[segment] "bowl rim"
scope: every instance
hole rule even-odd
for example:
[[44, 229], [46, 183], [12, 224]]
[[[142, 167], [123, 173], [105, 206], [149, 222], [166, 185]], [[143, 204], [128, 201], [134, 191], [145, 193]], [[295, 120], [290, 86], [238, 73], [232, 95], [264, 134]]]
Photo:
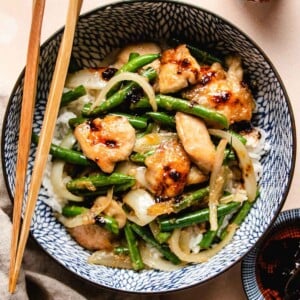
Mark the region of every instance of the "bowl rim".
[[[267, 231], [265, 232], [253, 248], [247, 254], [242, 261], [241, 266], [241, 277], [243, 289], [248, 298], [252, 295], [252, 292], [257, 292], [261, 298], [263, 296], [259, 288], [257, 280], [255, 275], [256, 269], [256, 263], [257, 257], [261, 248], [267, 240], [270, 234], [272, 234], [275, 227], [279, 227], [282, 225], [288, 225], [297, 220], [300, 221], [300, 208], [293, 208], [284, 210], [279, 213], [276, 219], [272, 225], [268, 227]], [[250, 288], [250, 286], [249, 282], [253, 283]]]
[[[81, 280], [86, 281], [100, 288], [104, 288], [113, 291], [122, 292], [124, 293], [145, 295], [154, 294], [161, 294], [172, 293], [192, 288], [205, 283], [223, 274], [235, 265], [244, 259], [262, 239], [267, 233], [279, 214], [286, 200], [290, 189], [294, 174], [296, 161], [297, 139], [294, 112], [286, 89], [282, 79], [274, 65], [262, 48], [247, 34], [236, 25], [224, 17], [207, 9], [202, 7], [201, 5], [188, 3], [186, 1], [174, 0], [119, 0], [98, 6], [80, 15], [79, 20], [88, 17], [97, 11], [129, 4], [140, 3], [158, 3], [158, 2], [178, 5], [196, 9], [214, 17], [233, 28], [247, 39], [257, 50], [268, 64], [276, 76], [286, 101], [291, 122], [293, 147], [292, 152], [292, 158], [289, 178], [279, 206], [264, 233], [258, 238], [257, 242], [253, 245], [242, 255], [238, 259], [227, 266], [221, 272], [199, 282], [188, 286], [161, 291], [130, 291], [123, 289], [119, 289], [103, 285], [82, 277], [74, 271], [67, 268], [63, 263], [59, 261], [38, 243], [30, 230], [30, 237], [41, 247], [43, 251], [51, 257], [54, 261], [62, 266]], [[10, 94], [2, 123], [1, 142], [1, 160], [4, 180], [7, 192], [12, 203], [14, 202], [13, 192], [9, 187], [8, 175], [4, 160], [4, 137], [7, 120], [9, 113], [9, 109], [13, 100], [13, 96], [20, 85], [25, 73], [25, 65], [15, 83]], [[45, 40], [40, 47], [41, 51], [48, 46], [49, 42], [54, 38], [60, 35], [62, 35], [65, 27], [63, 26], [58, 29]]]

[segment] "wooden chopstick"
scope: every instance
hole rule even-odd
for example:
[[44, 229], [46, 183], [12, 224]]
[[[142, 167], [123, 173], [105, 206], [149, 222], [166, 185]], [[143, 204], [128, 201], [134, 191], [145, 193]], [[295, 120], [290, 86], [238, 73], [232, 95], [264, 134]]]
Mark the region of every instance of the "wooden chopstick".
[[41, 30], [45, 4], [45, 0], [37, 0], [33, 2], [33, 7], [31, 24], [27, 54], [26, 66], [25, 71], [23, 92], [20, 121], [18, 148], [16, 167], [16, 173], [15, 190], [13, 216], [13, 225], [11, 237], [10, 259], [9, 278], [11, 278], [15, 263], [15, 258], [20, 229], [22, 204], [23, 200], [28, 159], [31, 141], [32, 123], [36, 93], [38, 69], [40, 42]]
[[15, 263], [9, 287], [9, 292], [14, 293], [15, 289], [27, 240], [28, 238], [32, 217], [35, 207], [39, 191], [41, 186], [43, 174], [45, 169], [57, 117], [61, 98], [68, 69], [70, 59], [77, 19], [79, 15], [82, 3], [82, 0], [69, 0], [69, 3], [67, 17], [65, 28], [58, 54], [50, 89], [46, 108], [35, 159], [34, 166], [28, 193], [26, 209], [24, 215], [23, 222]]

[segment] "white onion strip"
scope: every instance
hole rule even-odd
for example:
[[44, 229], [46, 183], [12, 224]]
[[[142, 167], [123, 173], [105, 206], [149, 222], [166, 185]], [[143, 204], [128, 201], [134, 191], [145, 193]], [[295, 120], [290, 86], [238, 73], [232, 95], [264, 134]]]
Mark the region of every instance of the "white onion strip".
[[136, 73], [128, 72], [123, 72], [117, 75], [116, 75], [109, 80], [107, 84], [101, 91], [93, 103], [91, 107], [91, 110], [98, 106], [106, 100], [106, 96], [110, 89], [118, 83], [124, 81], [133, 81], [137, 83], [143, 89], [149, 100], [149, 102], [153, 110], [153, 111], [157, 111], [157, 104], [155, 98], [155, 94], [153, 89], [146, 78]]
[[78, 215], [74, 217], [69, 218], [62, 215], [57, 215], [58, 219], [65, 227], [69, 228], [73, 228], [78, 226], [85, 225], [94, 224], [95, 222], [95, 217], [97, 216], [103, 211], [111, 205], [112, 199], [112, 189], [110, 189], [107, 194], [107, 196], [101, 196], [97, 197], [93, 205], [88, 211]]
[[222, 166], [224, 158], [224, 154], [227, 143], [227, 139], [221, 139], [217, 147], [216, 154], [213, 167], [210, 178], [209, 193], [208, 205], [209, 209], [209, 215], [210, 229], [214, 231], [217, 230], [218, 226], [217, 205], [219, 204], [219, 199], [221, 195], [225, 181], [224, 180], [224, 170], [222, 173]]
[[230, 224], [227, 229], [227, 233], [224, 239], [219, 243], [215, 245], [210, 249], [202, 251], [199, 253], [191, 253], [189, 254], [183, 251], [180, 247], [180, 242], [181, 230], [179, 229], [175, 229], [172, 235], [169, 240], [169, 245], [171, 250], [177, 257], [183, 261], [187, 262], [196, 263], [202, 263], [207, 261], [212, 257], [215, 255], [231, 241], [233, 237], [238, 226], [235, 224]]
[[[68, 191], [66, 187], [66, 183], [70, 178], [64, 176], [64, 169], [65, 163], [63, 160], [57, 159], [53, 161], [51, 173], [50, 178], [53, 188], [55, 192], [58, 196], [71, 201], [79, 202], [83, 201], [83, 197], [77, 196]], [[76, 140], [73, 134], [68, 134], [61, 143], [60, 146], [69, 149], [72, 147]]]
[[246, 148], [240, 140], [236, 137], [229, 133], [229, 132], [217, 129], [209, 129], [209, 133], [213, 135], [221, 138], [225, 138], [231, 144], [233, 148], [236, 152], [242, 172], [245, 188], [247, 192], [248, 199], [250, 202], [255, 200], [256, 196], [257, 188], [256, 178], [253, 165]]

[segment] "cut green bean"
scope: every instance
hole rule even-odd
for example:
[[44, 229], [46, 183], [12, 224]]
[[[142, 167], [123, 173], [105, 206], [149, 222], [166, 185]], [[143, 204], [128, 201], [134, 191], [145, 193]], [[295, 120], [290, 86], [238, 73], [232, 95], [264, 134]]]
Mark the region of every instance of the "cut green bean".
[[110, 216], [102, 214], [100, 214], [100, 215], [96, 217], [96, 221], [101, 224], [103, 224], [106, 229], [111, 232], [118, 236], [119, 232], [119, 227], [118, 223], [116, 219]]
[[[58, 146], [54, 144], [51, 144], [50, 149], [50, 153], [53, 157], [64, 160], [65, 162], [77, 165], [86, 166], [95, 166], [95, 163], [91, 161], [85, 156], [80, 152], [65, 148]], [[33, 143], [38, 144], [39, 136], [33, 133], [32, 135], [32, 139]]]
[[111, 186], [115, 186], [114, 191], [119, 186], [126, 185], [134, 185], [135, 181], [134, 177], [128, 176], [121, 173], [116, 173], [116, 172], [109, 175], [104, 174], [100, 174], [92, 175], [87, 177], [83, 177], [71, 180], [66, 184], [67, 189], [71, 192], [77, 195], [83, 195], [96, 194], [106, 190]]
[[[110, 96], [108, 96], [106, 100], [98, 106], [91, 111], [90, 109], [90, 105], [85, 105], [82, 111], [83, 116], [95, 116], [109, 112], [109, 111], [118, 106], [124, 101], [126, 97], [133, 89], [134, 88], [140, 86], [135, 82], [129, 82], [122, 88]], [[143, 70], [142, 76], [143, 76], [149, 80], [149, 81], [154, 79], [157, 75], [156, 71], [152, 68], [149, 68], [144, 71]]]
[[81, 124], [86, 122], [88, 119], [89, 118], [81, 117], [77, 117], [69, 119], [68, 123], [71, 128], [74, 128]]
[[65, 106], [71, 102], [74, 101], [83, 96], [86, 94], [86, 90], [84, 86], [82, 85], [80, 85], [78, 86], [72, 90], [66, 91], [68, 92], [63, 93], [61, 100], [61, 102], [60, 107]]
[[170, 116], [170, 115], [164, 112], [147, 112], [146, 115], [150, 117], [156, 122], [163, 126], [172, 127], [170, 128], [175, 128], [176, 126], [175, 120], [174, 116]]
[[155, 151], [156, 150], [151, 150], [145, 153], [135, 153], [131, 154], [129, 158], [132, 162], [140, 164], [144, 164], [145, 163], [145, 159], [149, 156], [151, 156]]
[[183, 196], [181, 200], [177, 201], [173, 204], [173, 208], [176, 213], [197, 203], [198, 203], [202, 200], [207, 196], [209, 195], [209, 187], [205, 187], [190, 193]]
[[65, 205], [62, 209], [62, 214], [67, 217], [73, 217], [82, 214], [89, 210], [86, 207], [74, 205]]
[[[159, 108], [162, 108], [169, 111], [178, 111], [193, 115], [201, 118], [208, 122], [214, 123], [224, 128], [228, 128], [229, 124], [227, 119], [224, 115], [220, 113], [215, 110], [199, 105], [186, 100], [181, 99], [166, 95], [158, 94], [160, 95], [156, 95], [156, 102]], [[142, 108], [151, 108], [147, 98], [143, 98], [135, 104], [131, 104], [131, 109]]]
[[127, 118], [130, 124], [136, 129], [145, 129], [147, 127], [148, 123], [148, 119], [146, 117], [140, 116], [136, 116], [128, 114], [116, 112], [110, 114], [112, 115], [123, 116]]
[[232, 222], [237, 225], [240, 226], [241, 224], [244, 220], [248, 214], [251, 208], [255, 201], [250, 202], [250, 201], [246, 200], [248, 201], [244, 201], [242, 206], [234, 218]]
[[114, 248], [114, 253], [120, 255], [128, 255], [129, 253], [129, 248], [124, 246], [118, 246]]
[[144, 264], [142, 260], [140, 252], [138, 246], [138, 242], [136, 238], [135, 234], [132, 229], [130, 224], [127, 222], [124, 228], [125, 235], [128, 246], [130, 259], [131, 259], [132, 265], [134, 270], [141, 270], [144, 268]]
[[202, 249], [209, 249], [215, 238], [217, 234], [219, 229], [222, 226], [225, 216], [226, 215], [222, 216], [221, 216], [218, 221], [218, 229], [216, 230], [209, 230], [204, 234], [202, 239], [199, 244], [201, 250]]
[[230, 130], [228, 130], [229, 133], [234, 136], [238, 139], [245, 145], [246, 145], [247, 141], [247, 139], [238, 133], [234, 131]]
[[168, 260], [177, 265], [181, 262], [179, 258], [173, 253], [171, 251], [167, 245], [162, 245], [157, 241], [155, 239], [148, 228], [142, 227], [134, 223], [130, 225], [134, 232], [138, 235], [147, 243], [148, 243], [153, 246]]
[[160, 57], [160, 56], [159, 52], [158, 54], [148, 54], [135, 56], [134, 58], [130, 58], [128, 62], [121, 67], [116, 73], [116, 75], [121, 73], [124, 72], [135, 72], [140, 68], [148, 64], [149, 64]]
[[[158, 221], [161, 231], [170, 231], [177, 228], [181, 228], [190, 226], [204, 222], [209, 220], [209, 208], [205, 208], [194, 212], [187, 213], [177, 217], [173, 217], [166, 219], [160, 220]], [[232, 212], [238, 208], [240, 204], [239, 202], [230, 202], [232, 203], [224, 204], [220, 204], [217, 209], [218, 217], [228, 214]]]

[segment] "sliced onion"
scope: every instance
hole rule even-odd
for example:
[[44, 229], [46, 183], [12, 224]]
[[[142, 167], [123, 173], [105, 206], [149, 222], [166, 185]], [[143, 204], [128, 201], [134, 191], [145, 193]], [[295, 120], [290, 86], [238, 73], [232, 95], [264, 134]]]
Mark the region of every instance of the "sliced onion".
[[156, 203], [152, 195], [145, 190], [143, 189], [135, 189], [137, 190], [132, 190], [130, 191], [124, 196], [123, 201], [125, 203], [132, 209], [134, 214], [131, 212], [127, 214], [127, 218], [133, 222], [141, 226], [148, 224], [154, 220], [156, 216], [150, 216], [147, 212], [149, 207]]
[[85, 225], [94, 224], [95, 220], [95, 217], [98, 215], [103, 211], [111, 204], [112, 200], [112, 190], [111, 188], [108, 192], [107, 196], [101, 196], [97, 197], [95, 201], [93, 206], [86, 212], [76, 216], [75, 217], [67, 218], [62, 215], [58, 215], [57, 217], [60, 222], [66, 227], [69, 228], [73, 228], [78, 226]]
[[[50, 178], [53, 188], [55, 192], [58, 196], [71, 201], [79, 202], [83, 201], [83, 197], [77, 196], [68, 191], [66, 187], [66, 183], [71, 179], [69, 176], [64, 176], [64, 169], [65, 163], [63, 160], [55, 159], [52, 165], [51, 175], [50, 173]], [[68, 134], [62, 142], [61, 145], [63, 147], [69, 149], [72, 147], [76, 140], [73, 134]]]
[[136, 139], [133, 151], [140, 153], [144, 153], [153, 150], [157, 149], [160, 144], [176, 137], [178, 137], [176, 133], [167, 132], [163, 132], [161, 133], [153, 133], [147, 134], [141, 137]]
[[242, 172], [245, 188], [247, 192], [248, 200], [250, 201], [254, 201], [256, 197], [257, 186], [255, 173], [254, 170], [251, 158], [250, 158], [246, 148], [240, 140], [234, 136], [226, 131], [215, 129], [209, 129], [209, 133], [216, 136], [227, 139], [227, 140], [232, 146], [238, 156], [239, 162]]
[[224, 178], [224, 170], [221, 169], [225, 168], [222, 166], [224, 158], [224, 153], [227, 143], [227, 139], [221, 139], [217, 147], [215, 159], [212, 170], [210, 178], [209, 193], [208, 205], [209, 209], [209, 215], [210, 229], [214, 231], [217, 230], [218, 226], [217, 205], [219, 204], [219, 198], [221, 197], [225, 181]]
[[183, 261], [187, 262], [196, 263], [200, 263], [208, 261], [209, 259], [215, 255], [231, 241], [236, 230], [238, 226], [235, 224], [230, 224], [229, 226], [228, 224], [227, 234], [223, 240], [219, 243], [215, 245], [210, 249], [202, 251], [199, 253], [192, 253], [188, 254], [181, 249], [180, 246], [180, 242], [181, 230], [179, 229], [175, 229], [172, 235], [169, 240], [169, 245], [171, 250], [177, 257]]
[[149, 215], [156, 217], [160, 215], [166, 214], [170, 214], [170, 213], [174, 212], [173, 201], [171, 200], [167, 200], [169, 201], [159, 202], [161, 203], [156, 203], [150, 206], [147, 211]]
[[129, 256], [125, 255], [119, 255], [115, 254], [112, 252], [108, 252], [104, 250], [94, 252], [91, 256], [88, 257], [88, 263], [101, 265], [109, 267], [127, 269], [132, 269], [132, 264]]
[[140, 247], [140, 251], [142, 259], [144, 263], [144, 264], [153, 269], [155, 269], [168, 272], [177, 270], [182, 268], [183, 267], [182, 263], [181, 265], [175, 265], [168, 261], [164, 259], [159, 251], [155, 248], [154, 247], [147, 244], [142, 244]]
[[118, 83], [124, 81], [133, 81], [139, 84], [139, 85], [144, 91], [149, 100], [149, 102], [153, 110], [153, 111], [157, 111], [157, 104], [155, 99], [155, 95], [154, 91], [152, 87], [149, 83], [146, 78], [136, 73], [128, 72], [123, 72], [117, 75], [116, 75], [109, 80], [106, 86], [102, 89], [100, 93], [91, 107], [91, 110], [98, 106], [106, 100], [106, 95], [110, 90], [110, 89]]

